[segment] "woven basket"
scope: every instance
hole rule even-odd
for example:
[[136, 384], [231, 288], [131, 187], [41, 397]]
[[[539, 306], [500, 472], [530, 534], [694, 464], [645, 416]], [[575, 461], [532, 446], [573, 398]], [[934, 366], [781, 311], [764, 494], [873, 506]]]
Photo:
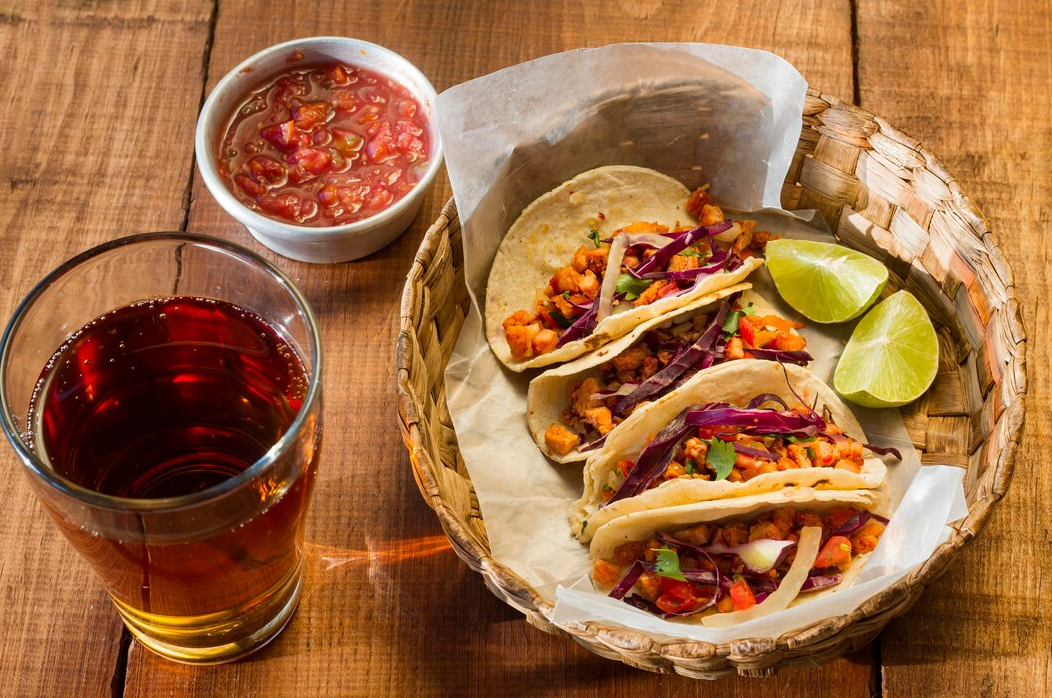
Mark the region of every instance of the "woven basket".
[[457, 554], [482, 575], [490, 589], [542, 630], [565, 633], [594, 652], [644, 669], [710, 679], [734, 671], [747, 676], [766, 676], [795, 661], [824, 662], [867, 643], [893, 618], [907, 611], [952, 559], [980, 530], [1009, 485], [1022, 426], [1025, 390], [1025, 337], [1008, 264], [993, 243], [982, 214], [936, 157], [884, 120], [835, 98], [810, 90], [805, 103], [800, 141], [781, 194], [785, 209], [818, 209], [841, 243], [875, 256], [890, 269], [890, 290], [909, 289], [927, 309], [935, 323], [940, 343], [940, 370], [927, 395], [901, 411], [922, 463], [952, 464], [966, 469], [965, 488], [970, 512], [947, 541], [915, 572], [846, 615], [825, 620], [775, 638], [758, 638], [718, 644], [693, 641], [657, 642], [644, 634], [594, 622], [557, 628], [550, 623], [553, 607], [520, 578], [492, 558], [484, 521], [459, 449], [445, 399], [443, 373], [470, 304], [464, 281], [460, 224], [451, 200], [424, 238], [403, 290], [397, 360], [400, 425], [420, 491], [437, 515]]

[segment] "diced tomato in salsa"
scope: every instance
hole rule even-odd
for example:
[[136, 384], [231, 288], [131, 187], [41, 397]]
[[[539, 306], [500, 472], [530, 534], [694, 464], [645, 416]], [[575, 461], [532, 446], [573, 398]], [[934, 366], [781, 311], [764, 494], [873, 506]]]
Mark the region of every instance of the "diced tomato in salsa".
[[219, 148], [219, 171], [236, 197], [249, 207], [271, 217], [310, 226], [331, 226], [357, 221], [377, 213], [403, 198], [417, 183], [428, 159], [431, 145], [424, 113], [407, 88], [377, 73], [344, 64], [330, 64], [310, 68], [296, 67], [248, 94], [234, 114]]

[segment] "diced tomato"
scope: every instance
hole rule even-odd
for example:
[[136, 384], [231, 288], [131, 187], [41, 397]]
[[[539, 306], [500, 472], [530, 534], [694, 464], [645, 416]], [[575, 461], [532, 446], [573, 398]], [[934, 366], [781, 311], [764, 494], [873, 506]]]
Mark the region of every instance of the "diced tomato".
[[343, 186], [338, 189], [338, 197], [341, 204], [349, 211], [355, 212], [361, 209], [366, 197], [370, 191], [368, 185], [361, 185], [357, 186]]
[[657, 598], [656, 603], [661, 610], [667, 613], [677, 612], [691, 608], [697, 604], [699, 599], [695, 593], [694, 585], [689, 582], [671, 579], [666, 577], [660, 577], [660, 583], [661, 595]]
[[318, 192], [317, 197], [318, 201], [323, 207], [330, 208], [336, 205], [339, 201], [337, 194], [338, 189], [336, 185], [330, 183], [322, 187]]
[[822, 548], [817, 557], [813, 566], [814, 569], [822, 569], [835, 566], [843, 569], [850, 565], [852, 552], [852, 548], [850, 540], [843, 536], [832, 536]]
[[391, 159], [397, 156], [394, 141], [392, 129], [388, 123], [381, 123], [375, 133], [369, 140], [365, 147], [365, 150], [370, 162], [381, 163]]
[[754, 327], [748, 315], [741, 315], [739, 318], [739, 334], [743, 342], [747, 345], [756, 348], [755, 341]]
[[335, 64], [328, 72], [329, 79], [336, 85], [346, 85], [349, 81], [349, 77], [341, 64]]
[[262, 155], [258, 155], [249, 160], [246, 167], [249, 176], [255, 181], [261, 183], [265, 183], [271, 186], [279, 186], [287, 180], [288, 173], [286, 167], [276, 160], [270, 157]]
[[357, 109], [359, 102], [352, 90], [335, 90], [332, 95], [332, 104], [337, 109], [348, 113], [352, 113]]
[[634, 461], [625, 459], [619, 462], [616, 467], [619, 471], [623, 477], [627, 477], [630, 471], [634, 466]]
[[332, 158], [328, 151], [315, 148], [308, 147], [298, 149], [290, 156], [289, 160], [294, 164], [301, 167], [309, 173], [316, 175], [324, 174], [330, 167], [332, 162]]
[[367, 206], [373, 209], [378, 210], [385, 208], [394, 201], [394, 195], [384, 187], [377, 185], [372, 188], [370, 197]]
[[304, 103], [292, 110], [292, 115], [295, 126], [299, 129], [308, 131], [319, 125], [327, 122], [333, 114], [332, 109], [328, 103], [323, 101], [313, 101]]
[[304, 200], [292, 192], [278, 196], [265, 196], [259, 199], [258, 203], [261, 209], [265, 211], [289, 220], [302, 220], [313, 216], [312, 207], [316, 212], [317, 204], [313, 202]]
[[409, 118], [415, 117], [418, 109], [417, 105], [415, 102], [407, 100], [402, 100], [398, 102], [396, 109], [399, 116]]
[[422, 153], [424, 148], [422, 139], [407, 133], [401, 133], [396, 137], [395, 144], [397, 149], [404, 153], [411, 152]]
[[744, 577], [737, 575], [733, 583], [730, 588], [729, 593], [733, 606], [734, 610], [745, 610], [752, 607], [756, 604], [755, 597], [747, 581]]
[[289, 120], [278, 124], [274, 124], [260, 129], [260, 136], [275, 146], [275, 147], [284, 152], [291, 152], [297, 148], [299, 144], [298, 137], [299, 133], [293, 120]]
[[266, 194], [266, 190], [264, 186], [243, 173], [237, 173], [233, 179], [235, 184], [251, 197], [260, 197]]
[[276, 81], [275, 85], [277, 89], [274, 97], [274, 101], [289, 110], [293, 109], [301, 103], [301, 97], [307, 94], [310, 90], [310, 85], [303, 80], [305, 79], [297, 76], [283, 76]]

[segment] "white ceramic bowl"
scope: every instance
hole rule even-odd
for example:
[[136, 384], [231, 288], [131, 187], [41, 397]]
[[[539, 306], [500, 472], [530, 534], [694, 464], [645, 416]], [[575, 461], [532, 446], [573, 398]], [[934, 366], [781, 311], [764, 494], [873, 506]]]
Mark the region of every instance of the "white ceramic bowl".
[[[248, 58], [225, 75], [214, 88], [203, 106], [196, 128], [195, 146], [197, 163], [207, 188], [226, 212], [243, 224], [255, 238], [274, 251], [291, 258], [307, 262], [326, 263], [354, 260], [372, 253], [393, 241], [406, 230], [418, 212], [424, 197], [442, 165], [442, 147], [435, 117], [436, 92], [423, 73], [403, 57], [381, 46], [357, 39], [341, 37], [314, 37], [294, 40], [272, 46]], [[234, 110], [255, 88], [295, 66], [290, 62], [296, 50], [303, 53], [295, 65], [309, 66], [334, 61], [364, 68], [389, 77], [407, 88], [418, 101], [426, 117], [431, 148], [429, 166], [418, 184], [402, 198], [386, 209], [366, 219], [343, 225], [327, 227], [301, 226], [269, 218], [243, 205], [219, 176], [217, 166], [217, 146], [223, 137]]]

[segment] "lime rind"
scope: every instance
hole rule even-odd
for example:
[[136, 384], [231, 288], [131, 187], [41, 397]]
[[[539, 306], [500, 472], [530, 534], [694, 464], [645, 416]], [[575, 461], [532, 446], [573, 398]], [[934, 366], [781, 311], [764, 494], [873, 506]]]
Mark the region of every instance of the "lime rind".
[[859, 322], [847, 344], [838, 363], [833, 379], [834, 387], [845, 399], [867, 407], [897, 407], [916, 400], [930, 387], [938, 370], [938, 341], [932, 323], [922, 305], [907, 291], [899, 291], [876, 306]]
[[846, 321], [857, 317], [878, 298], [888, 279], [887, 269], [878, 261], [860, 252], [839, 245], [806, 240], [782, 239], [769, 241], [766, 249], [767, 265], [779, 294], [791, 306], [813, 321], [821, 323], [830, 323]]

